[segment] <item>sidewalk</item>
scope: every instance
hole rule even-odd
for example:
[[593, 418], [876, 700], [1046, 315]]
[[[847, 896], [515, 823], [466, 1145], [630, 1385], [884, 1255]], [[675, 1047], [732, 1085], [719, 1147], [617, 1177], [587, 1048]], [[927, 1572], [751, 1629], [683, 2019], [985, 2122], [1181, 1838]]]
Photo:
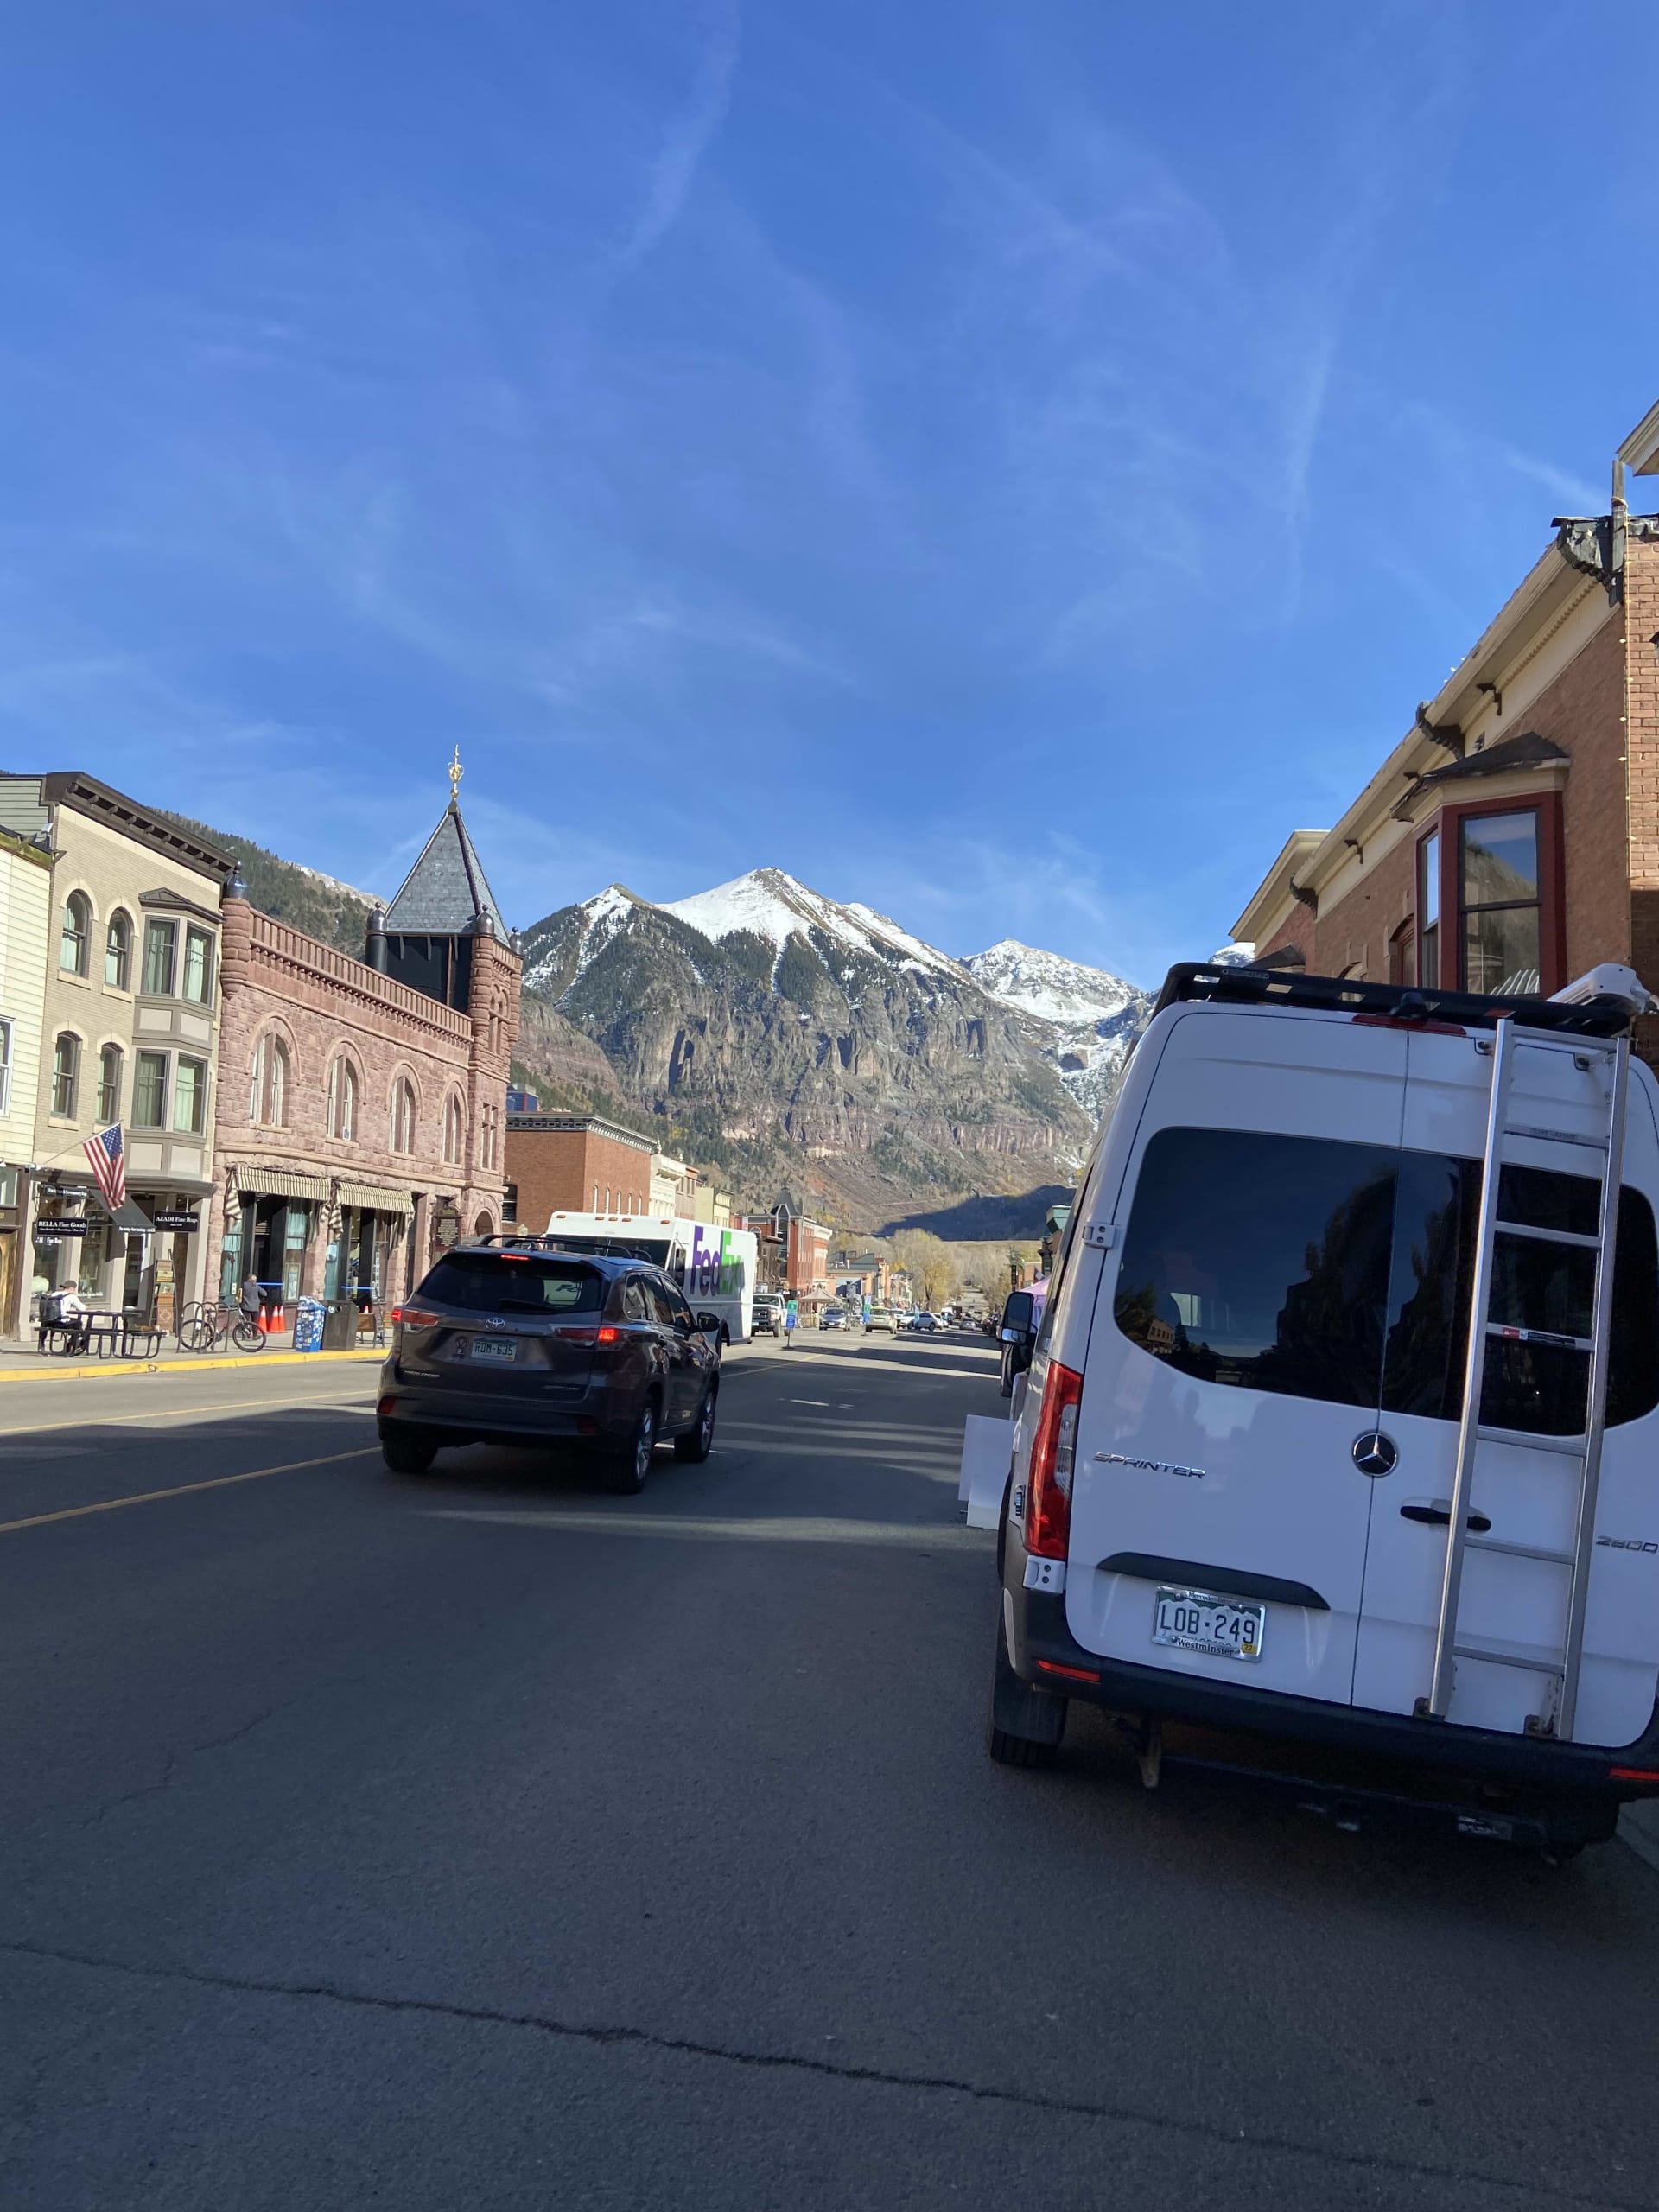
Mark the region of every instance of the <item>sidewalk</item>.
[[238, 1367], [381, 1361], [385, 1357], [385, 1347], [330, 1352], [295, 1352], [280, 1338], [269, 1349], [248, 1354], [215, 1352], [195, 1354], [181, 1351], [174, 1339], [165, 1338], [161, 1354], [154, 1360], [113, 1357], [78, 1361], [65, 1357], [41, 1355], [32, 1339], [0, 1338], [0, 1383], [131, 1376], [168, 1371], [207, 1372]]

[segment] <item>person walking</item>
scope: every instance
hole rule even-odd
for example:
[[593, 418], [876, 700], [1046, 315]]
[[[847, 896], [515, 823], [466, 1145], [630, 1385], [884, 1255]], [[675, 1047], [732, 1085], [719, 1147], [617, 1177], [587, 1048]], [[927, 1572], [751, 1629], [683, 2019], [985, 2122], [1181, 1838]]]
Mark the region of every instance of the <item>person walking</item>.
[[239, 1297], [243, 1316], [257, 1326], [262, 1319], [263, 1299], [261, 1284], [256, 1274], [251, 1271], [240, 1285]]
[[798, 1324], [798, 1306], [795, 1298], [791, 1297], [786, 1302], [783, 1320], [784, 1335], [783, 1343], [785, 1350], [790, 1348], [794, 1332]]

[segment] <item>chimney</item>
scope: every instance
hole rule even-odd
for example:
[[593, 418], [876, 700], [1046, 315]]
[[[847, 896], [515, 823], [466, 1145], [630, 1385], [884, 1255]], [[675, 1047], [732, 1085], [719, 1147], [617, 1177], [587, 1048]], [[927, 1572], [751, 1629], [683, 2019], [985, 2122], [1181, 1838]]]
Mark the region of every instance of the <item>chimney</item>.
[[388, 973], [388, 952], [385, 931], [385, 913], [378, 904], [371, 909], [366, 925], [365, 960], [370, 968], [382, 974]]

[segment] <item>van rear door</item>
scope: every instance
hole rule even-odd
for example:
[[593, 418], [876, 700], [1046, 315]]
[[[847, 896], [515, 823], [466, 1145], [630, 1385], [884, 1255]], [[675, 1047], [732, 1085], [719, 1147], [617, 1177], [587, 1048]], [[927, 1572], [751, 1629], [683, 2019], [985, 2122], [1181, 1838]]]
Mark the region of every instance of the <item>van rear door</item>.
[[[1287, 1694], [1349, 1702], [1373, 1485], [1356, 1464], [1355, 1446], [1376, 1428], [1407, 1060], [1402, 1033], [1338, 1014], [1195, 1006], [1168, 1027], [1115, 1199], [1104, 1185], [1096, 1214], [1116, 1220], [1089, 1342], [1075, 1459], [1066, 1594], [1068, 1623], [1083, 1646], [1103, 1656]], [[1159, 1592], [1185, 1588], [1259, 1602], [1264, 1608], [1259, 1653], [1243, 1657], [1154, 1639], [1188, 1623]]]
[[[1491, 1075], [1491, 1039], [1415, 1032], [1409, 1038], [1402, 1169], [1380, 1426], [1398, 1452], [1393, 1471], [1377, 1481], [1357, 1646], [1355, 1703], [1407, 1713], [1430, 1688], [1462, 1399], [1472, 1257]], [[1614, 1287], [1614, 1330], [1598, 1518], [1575, 1733], [1580, 1741], [1618, 1745], [1634, 1740], [1651, 1719], [1659, 1662], [1659, 1281], [1654, 1252], [1659, 1163], [1649, 1078], [1632, 1069]], [[1594, 1234], [1599, 1203], [1599, 1154], [1566, 1139], [1605, 1135], [1606, 1058], [1565, 1038], [1517, 1041], [1509, 1121], [1562, 1135], [1507, 1139], [1499, 1219], [1578, 1234]], [[1471, 1498], [1471, 1533], [1498, 1542], [1554, 1552], [1572, 1550], [1581, 1461], [1541, 1443], [1482, 1442]], [[1554, 1665], [1564, 1635], [1568, 1577], [1560, 1565], [1475, 1548], [1465, 1553], [1458, 1639]], [[1487, 1349], [1482, 1412], [1488, 1425], [1540, 1439], [1581, 1431], [1587, 1357], [1567, 1347], [1498, 1339]], [[1594, 1255], [1581, 1248], [1499, 1236], [1494, 1317], [1521, 1328], [1586, 1335]], [[1547, 1678], [1522, 1666], [1459, 1659], [1448, 1720], [1519, 1733], [1543, 1705]]]

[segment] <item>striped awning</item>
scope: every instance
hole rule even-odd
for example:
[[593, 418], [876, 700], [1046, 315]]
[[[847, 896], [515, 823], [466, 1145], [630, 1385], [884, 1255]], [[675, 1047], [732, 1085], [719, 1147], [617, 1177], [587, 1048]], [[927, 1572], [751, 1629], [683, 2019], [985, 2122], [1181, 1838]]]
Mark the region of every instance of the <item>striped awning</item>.
[[412, 1194], [409, 1190], [341, 1181], [338, 1187], [339, 1202], [343, 1206], [407, 1217], [413, 1214], [414, 1208]]
[[238, 1185], [242, 1195], [251, 1197], [283, 1197], [322, 1202], [328, 1196], [328, 1183], [324, 1178], [300, 1173], [250, 1166], [237, 1166]]

